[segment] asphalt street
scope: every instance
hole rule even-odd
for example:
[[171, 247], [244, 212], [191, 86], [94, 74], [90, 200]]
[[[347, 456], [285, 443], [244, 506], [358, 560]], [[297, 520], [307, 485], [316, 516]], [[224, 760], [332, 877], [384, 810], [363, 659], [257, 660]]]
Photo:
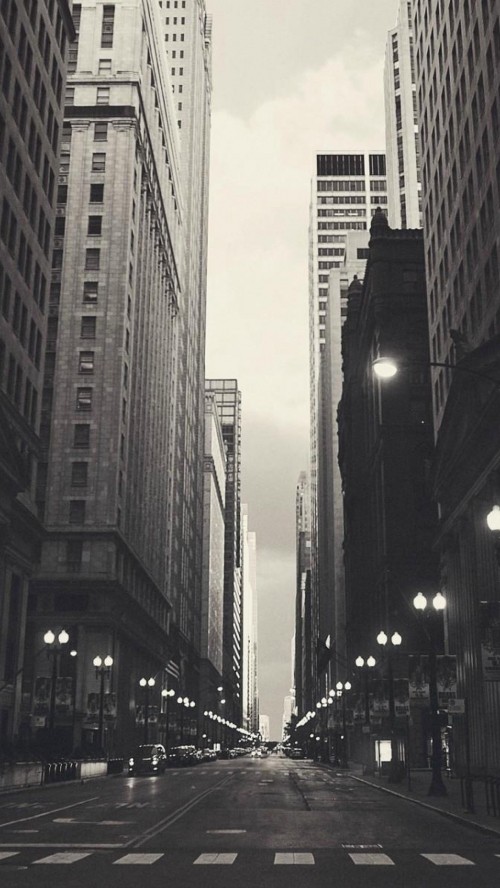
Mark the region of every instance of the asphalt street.
[[134, 777], [123, 776], [28, 790], [0, 796], [0, 885], [15, 888], [56, 886], [89, 888], [97, 884], [127, 888], [147, 879], [148, 888], [175, 886], [182, 888], [230, 888], [297, 886], [355, 888], [495, 888], [500, 885], [500, 838], [482, 834], [425, 809], [309, 762], [270, 756], [261, 760], [244, 758], [166, 771], [165, 775]]

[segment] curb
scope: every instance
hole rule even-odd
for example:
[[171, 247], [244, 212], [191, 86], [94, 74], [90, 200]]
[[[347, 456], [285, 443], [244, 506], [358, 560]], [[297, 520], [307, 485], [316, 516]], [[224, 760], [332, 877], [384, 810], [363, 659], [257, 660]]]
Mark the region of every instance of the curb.
[[421, 800], [397, 792], [382, 785], [375, 784], [353, 774], [347, 775], [357, 781], [373, 788], [422, 807], [428, 810], [441, 815], [451, 820], [484, 833], [500, 838], [500, 830], [477, 822], [471, 821], [460, 815], [435, 806]]

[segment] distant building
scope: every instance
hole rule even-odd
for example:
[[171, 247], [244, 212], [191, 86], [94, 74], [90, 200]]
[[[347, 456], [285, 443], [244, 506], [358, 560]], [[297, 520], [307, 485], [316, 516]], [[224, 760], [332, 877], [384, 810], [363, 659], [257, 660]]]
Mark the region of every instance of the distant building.
[[415, 64], [415, 49], [413, 36], [412, 3], [408, 0], [399, 0], [398, 18], [396, 27], [389, 32], [386, 47], [384, 83], [386, 134], [388, 221], [392, 228], [422, 228], [422, 210], [420, 153]]
[[63, 113], [67, 44], [75, 38], [68, 0], [57, 0], [51, 4], [21, 3], [16, 0], [5, 0], [0, 9], [1, 52], [0, 57], [0, 473], [0, 715], [0, 745], [5, 749], [12, 743], [28, 744], [30, 727], [27, 702], [34, 687], [24, 670], [24, 650], [29, 581], [38, 561], [43, 535], [40, 512], [36, 505], [36, 489], [41, 451], [39, 434], [45, 345], [50, 332], [49, 295], [51, 260], [56, 214], [56, 198]]
[[262, 742], [269, 742], [271, 738], [270, 737], [270, 725], [269, 716], [265, 715], [259, 715], [259, 729], [261, 737]]
[[243, 569], [242, 573], [243, 581], [242, 585], [243, 607], [242, 634], [242, 726], [247, 730], [253, 733], [258, 731], [259, 719], [258, 678], [257, 658], [258, 648], [257, 621], [257, 585], [256, 562], [256, 534], [248, 530], [248, 517], [247, 506], [243, 505], [242, 510], [242, 561]]
[[241, 724], [242, 708], [242, 582], [241, 576], [242, 564], [241, 502], [241, 393], [236, 379], [208, 379], [206, 383], [206, 391], [214, 393], [221, 422], [223, 439], [226, 447], [227, 473], [226, 478], [225, 515], [224, 594], [223, 665], [224, 690], [226, 701], [226, 716], [237, 724]]
[[292, 716], [294, 711], [294, 697], [290, 695], [284, 696], [284, 701], [282, 721], [282, 734], [281, 739], [285, 739], [289, 736]]
[[310, 527], [310, 493], [307, 472], [300, 473], [296, 490], [296, 581], [294, 651], [293, 660], [294, 668], [293, 685], [295, 689], [295, 699], [298, 713], [302, 714], [311, 708], [315, 684], [315, 671], [314, 642], [317, 632], [313, 630], [314, 618], [311, 590], [311, 550]]
[[199, 716], [206, 710], [214, 710], [217, 697], [217, 689], [222, 683], [223, 659], [224, 567], [226, 457], [221, 425], [214, 394], [210, 392], [205, 397], [205, 431], [203, 551], [202, 574], [202, 600], [201, 623]]

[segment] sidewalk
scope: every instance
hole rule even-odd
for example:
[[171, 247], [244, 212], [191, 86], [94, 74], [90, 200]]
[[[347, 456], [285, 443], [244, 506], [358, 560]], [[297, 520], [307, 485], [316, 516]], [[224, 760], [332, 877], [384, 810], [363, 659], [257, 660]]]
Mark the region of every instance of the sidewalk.
[[470, 826], [481, 831], [490, 833], [500, 837], [500, 818], [487, 813], [485, 791], [481, 784], [474, 783], [474, 813], [468, 813], [463, 805], [461, 795], [460, 779], [449, 776], [443, 772], [443, 780], [448, 794], [444, 797], [428, 796], [428, 791], [431, 780], [431, 770], [411, 770], [411, 789], [408, 788], [408, 780], [407, 775], [401, 783], [388, 783], [387, 775], [382, 777], [377, 776], [363, 775], [361, 765], [352, 764], [347, 772], [348, 776], [358, 781], [375, 787], [380, 790], [408, 800], [413, 803], [432, 809], [444, 816]]

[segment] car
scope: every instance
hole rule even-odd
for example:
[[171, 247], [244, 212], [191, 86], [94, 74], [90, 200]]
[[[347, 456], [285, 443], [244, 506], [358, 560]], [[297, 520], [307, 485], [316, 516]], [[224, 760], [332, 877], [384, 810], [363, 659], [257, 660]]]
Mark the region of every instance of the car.
[[296, 747], [289, 750], [288, 757], [291, 759], [303, 759], [304, 755], [302, 749], [298, 747]]
[[186, 766], [196, 764], [200, 761], [199, 760], [196, 754], [197, 751], [194, 745], [184, 745], [182, 746], [174, 747], [169, 751], [168, 762], [169, 766]]
[[167, 758], [165, 749], [162, 744], [149, 744], [139, 746], [130, 757], [128, 761], [128, 772], [130, 776], [141, 774], [156, 774], [165, 772], [167, 764]]
[[254, 758], [262, 758], [262, 754], [260, 749], [254, 749], [250, 754], [251, 757]]
[[203, 762], [212, 761], [216, 759], [216, 755], [215, 751], [211, 749], [206, 748], [201, 751], [201, 761]]

